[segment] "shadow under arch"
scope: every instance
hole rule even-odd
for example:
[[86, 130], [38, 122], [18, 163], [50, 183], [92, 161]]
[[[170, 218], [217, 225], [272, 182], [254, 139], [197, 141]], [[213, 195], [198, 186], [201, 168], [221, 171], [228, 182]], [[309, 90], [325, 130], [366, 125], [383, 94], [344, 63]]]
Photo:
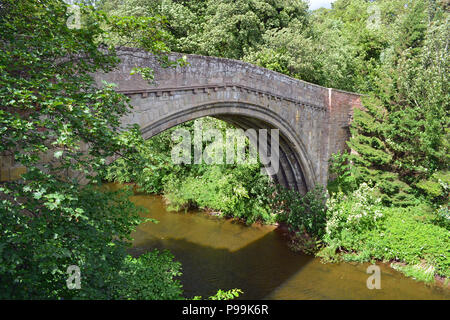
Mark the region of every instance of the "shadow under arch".
[[273, 178], [279, 183], [284, 186], [295, 190], [303, 194], [312, 189], [317, 184], [317, 178], [314, 171], [312, 163], [306, 152], [306, 147], [287, 120], [278, 114], [267, 108], [254, 104], [239, 102], [216, 101], [198, 105], [175, 112], [161, 118], [154, 122], [142, 127], [141, 131], [144, 139], [148, 139], [170, 128], [185, 122], [208, 116], [217, 118], [233, 124], [238, 127], [244, 129], [252, 128], [255, 129], [279, 129], [280, 137], [280, 162], [278, 174]]

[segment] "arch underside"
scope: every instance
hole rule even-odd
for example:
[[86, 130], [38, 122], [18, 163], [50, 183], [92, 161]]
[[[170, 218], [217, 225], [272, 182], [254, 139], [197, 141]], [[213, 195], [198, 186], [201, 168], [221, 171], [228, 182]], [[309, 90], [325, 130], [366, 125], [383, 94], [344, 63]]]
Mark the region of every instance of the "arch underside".
[[313, 187], [317, 181], [314, 172], [312, 165], [307, 156], [305, 147], [302, 142], [288, 122], [277, 114], [263, 107], [254, 105], [234, 102], [221, 102], [219, 103], [209, 103], [192, 107], [188, 107], [181, 111], [164, 116], [142, 128], [143, 137], [147, 139], [161, 132], [179, 124], [199, 118], [209, 116], [225, 121], [237, 127], [245, 130], [250, 129], [268, 129], [268, 141], [270, 149], [270, 129], [279, 129], [279, 169], [277, 173], [271, 177], [275, 182], [304, 194]]

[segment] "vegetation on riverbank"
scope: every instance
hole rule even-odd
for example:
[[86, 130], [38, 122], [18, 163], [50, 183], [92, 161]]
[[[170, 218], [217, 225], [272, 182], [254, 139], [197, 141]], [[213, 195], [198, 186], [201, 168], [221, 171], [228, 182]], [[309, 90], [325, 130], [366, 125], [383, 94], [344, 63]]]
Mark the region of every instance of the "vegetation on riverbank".
[[[103, 176], [106, 180], [122, 182], [134, 182], [139, 186], [138, 190], [150, 193], [158, 193], [163, 194], [169, 205], [169, 209], [178, 211], [198, 208], [206, 210], [210, 209], [224, 216], [236, 217], [250, 223], [257, 221], [268, 223], [276, 222], [275, 216], [268, 206], [268, 197], [273, 187], [267, 176], [260, 173], [261, 167], [260, 162], [244, 164], [223, 164], [219, 165], [207, 164], [204, 161], [200, 164], [174, 164], [171, 158], [171, 151], [176, 143], [171, 138], [172, 133], [178, 129], [187, 129], [193, 138], [194, 134], [195, 121], [191, 121], [166, 131], [147, 141], [140, 148], [140, 158], [152, 155], [147, 161], [138, 165], [128, 166], [125, 161], [120, 159], [111, 165]], [[202, 118], [201, 122], [202, 132], [211, 129], [216, 129], [225, 136], [227, 130], [234, 127], [222, 121], [212, 118]], [[194, 150], [192, 149], [191, 158], [193, 163], [193, 156]], [[208, 143], [204, 142], [201, 147], [205, 147]], [[233, 148], [238, 147], [233, 143]]]
[[[379, 191], [362, 183], [360, 188], [349, 195], [337, 194], [328, 201], [326, 232], [323, 240], [326, 245], [317, 255], [328, 261], [338, 260], [362, 262], [376, 260], [395, 262], [400, 262], [407, 264], [399, 271], [410, 270], [410, 267], [427, 266], [427, 279], [436, 276], [447, 278], [450, 276], [450, 257], [448, 251], [450, 247], [450, 231], [436, 223], [435, 213], [429, 206], [425, 205], [402, 207], [387, 207], [382, 205]], [[420, 281], [424, 278], [416, 276]]]

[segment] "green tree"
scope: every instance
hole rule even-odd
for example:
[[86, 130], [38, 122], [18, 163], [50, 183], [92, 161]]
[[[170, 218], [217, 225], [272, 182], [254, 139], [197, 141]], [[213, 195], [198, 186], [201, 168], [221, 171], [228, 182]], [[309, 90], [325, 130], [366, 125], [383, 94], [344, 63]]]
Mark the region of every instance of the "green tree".
[[[71, 15], [67, 5], [61, 0], [5, 0], [0, 4], [0, 154], [13, 156], [15, 161], [26, 167], [27, 171], [19, 180], [0, 182], [0, 298], [18, 299], [97, 298], [161, 298], [174, 297], [180, 294], [179, 284], [172, 279], [178, 272], [178, 266], [166, 255], [153, 254], [138, 261], [126, 259], [126, 253], [130, 233], [140, 221], [138, 209], [128, 200], [129, 192], [102, 192], [98, 187], [80, 185], [81, 176], [95, 184], [97, 173], [106, 166], [106, 158], [117, 155], [130, 159], [142, 142], [137, 129], [121, 130], [120, 119], [130, 108], [126, 97], [115, 92], [109, 83], [99, 89], [91, 76], [93, 72], [110, 70], [120, 61], [108, 41], [133, 36], [131, 40], [150, 51], [158, 54], [164, 51], [164, 44], [157, 27], [158, 20], [147, 18], [134, 20], [117, 18], [109, 19], [89, 6], [80, 6], [81, 28], [70, 28], [68, 21]], [[135, 272], [151, 264], [174, 271], [163, 279], [147, 277], [149, 288], [145, 293], [133, 294], [141, 284], [123, 281], [130, 276], [128, 270]], [[81, 268], [81, 290], [69, 290], [66, 285], [67, 269], [71, 264]], [[44, 164], [42, 160], [49, 153], [53, 160]], [[141, 37], [143, 28], [154, 32]], [[82, 146], [88, 144], [88, 152], [82, 152]], [[118, 282], [124, 286], [116, 288]]]
[[182, 1], [153, 1], [131, 0], [127, 1], [109, 0], [103, 0], [100, 4], [101, 8], [110, 14], [122, 16], [134, 15], [139, 16], [149, 16], [160, 15], [166, 17], [168, 22], [165, 29], [170, 35], [169, 45], [172, 50], [185, 53], [193, 53], [239, 59], [243, 57], [246, 51], [262, 43], [264, 34], [284, 28], [292, 24], [297, 28], [303, 29], [308, 23], [307, 2], [300, 0], [272, 0], [268, 1], [256, 0], [241, 0], [237, 1], [223, 0], [216, 1], [208, 0]]
[[[349, 146], [359, 154], [351, 158], [358, 170], [360, 181], [376, 181], [385, 195], [385, 203], [411, 204], [418, 181], [424, 182], [436, 175], [444, 177], [449, 165], [448, 148], [449, 128], [448, 55], [448, 14], [442, 10], [435, 12], [433, 20], [427, 22], [429, 9], [424, 5], [424, 1], [416, 1], [414, 6], [401, 17], [396, 30], [400, 36], [392, 43], [391, 57], [387, 58], [380, 70], [377, 88], [364, 103], [366, 110], [355, 112], [352, 134]], [[441, 200], [446, 198], [445, 184], [442, 188]], [[426, 22], [426, 28], [422, 27]]]

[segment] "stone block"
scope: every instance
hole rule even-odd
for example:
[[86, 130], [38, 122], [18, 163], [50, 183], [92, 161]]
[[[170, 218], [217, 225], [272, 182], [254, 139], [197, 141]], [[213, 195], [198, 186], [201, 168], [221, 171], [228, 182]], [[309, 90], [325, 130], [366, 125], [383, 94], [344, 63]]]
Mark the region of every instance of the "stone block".
[[6, 181], [10, 181], [10, 177], [9, 173], [10, 169], [9, 168], [7, 169], [2, 169], [4, 168], [0, 169], [0, 181], [4, 182]]
[[10, 177], [9, 177], [11, 181], [17, 180], [20, 179], [20, 178], [22, 174], [26, 173], [27, 170], [26, 167], [17, 167], [15, 168], [11, 168], [10, 171]]

